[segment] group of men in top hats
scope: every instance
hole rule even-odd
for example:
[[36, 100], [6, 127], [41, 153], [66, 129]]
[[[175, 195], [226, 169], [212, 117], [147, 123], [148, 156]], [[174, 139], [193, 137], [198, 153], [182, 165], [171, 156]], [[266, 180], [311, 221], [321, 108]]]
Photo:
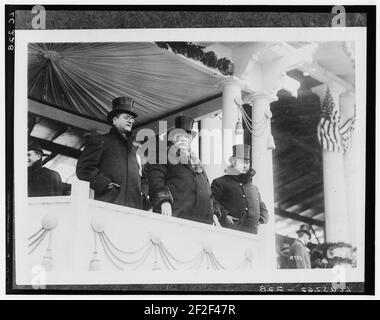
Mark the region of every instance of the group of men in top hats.
[[[197, 134], [192, 130], [194, 119], [181, 115], [175, 119], [175, 128], [168, 133], [170, 142], [167, 148], [167, 163], [148, 163], [144, 169], [139, 161], [138, 148], [133, 142], [132, 128], [137, 115], [134, 111], [134, 99], [127, 97], [121, 97], [112, 100], [112, 109], [106, 117], [112, 126], [108, 134], [90, 136], [77, 163], [76, 172], [79, 179], [89, 181], [91, 187], [95, 192], [94, 199], [139, 209], [147, 209], [148, 198], [154, 212], [209, 224], [218, 223], [225, 227], [256, 234], [258, 225], [268, 221], [268, 212], [257, 187], [252, 184], [252, 178], [255, 173], [251, 166], [251, 156], [250, 147], [246, 145], [237, 145], [233, 147], [233, 154], [230, 159], [230, 165], [226, 170], [226, 175], [214, 180], [211, 185], [201, 162], [197, 155], [191, 150], [191, 141]], [[40, 147], [33, 147], [28, 151], [29, 171], [29, 196], [62, 195], [62, 182], [58, 173], [41, 166], [43, 152]]]
[[[90, 187], [95, 190], [95, 199], [135, 208], [143, 209], [144, 198], [148, 198], [154, 212], [209, 224], [218, 220], [222, 226], [252, 233], [257, 233], [257, 226], [261, 223], [266, 223], [268, 219], [268, 214], [265, 204], [261, 200], [257, 187], [252, 184], [252, 177], [255, 172], [250, 166], [250, 146], [239, 145], [235, 146], [230, 160], [231, 164], [227, 170], [225, 176], [215, 180], [211, 186], [200, 160], [191, 149], [191, 142], [196, 134], [192, 129], [194, 120], [185, 116], [180, 116], [175, 119], [175, 128], [168, 133], [170, 140], [167, 150], [167, 163], [148, 163], [143, 171], [137, 160], [138, 150], [133, 141], [131, 130], [136, 117], [133, 107], [134, 100], [125, 96], [113, 100], [113, 109], [108, 115], [108, 120], [113, 126], [108, 134], [91, 136], [78, 161], [76, 171], [78, 178], [90, 182]], [[146, 177], [142, 177], [141, 172], [146, 173]]]
[[[175, 128], [168, 133], [171, 138], [167, 150], [167, 163], [148, 163], [144, 169], [138, 159], [138, 148], [133, 142], [132, 128], [137, 115], [134, 111], [134, 99], [127, 97], [113, 99], [112, 108], [107, 117], [112, 127], [107, 134], [90, 136], [77, 164], [76, 171], [78, 178], [90, 182], [90, 186], [95, 192], [95, 199], [120, 205], [141, 209], [147, 209], [149, 203], [154, 212], [209, 224], [216, 223], [224, 227], [255, 234], [258, 232], [258, 225], [268, 223], [268, 211], [265, 204], [262, 200], [258, 188], [251, 181], [256, 172], [252, 167], [250, 146], [242, 144], [233, 146], [233, 153], [229, 160], [230, 164], [225, 171], [225, 175], [217, 178], [210, 184], [200, 159], [191, 149], [191, 143], [196, 134], [192, 129], [194, 120], [185, 116], [180, 116], [175, 119]], [[41, 165], [44, 153], [38, 142], [34, 141], [28, 146], [28, 196], [62, 196], [63, 190], [60, 174]], [[310, 229], [303, 224], [298, 232], [298, 237], [289, 249], [288, 258], [288, 268], [310, 268], [310, 254], [307, 244], [311, 238]]]

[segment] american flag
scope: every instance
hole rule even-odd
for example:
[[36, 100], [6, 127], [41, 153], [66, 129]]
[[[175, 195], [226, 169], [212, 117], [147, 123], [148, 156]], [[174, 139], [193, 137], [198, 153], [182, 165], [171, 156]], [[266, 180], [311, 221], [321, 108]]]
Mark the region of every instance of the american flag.
[[339, 111], [334, 102], [329, 88], [327, 88], [326, 94], [323, 101], [321, 108], [321, 118], [318, 125], [318, 139], [323, 149], [335, 152], [343, 152], [341, 141], [340, 122], [340, 116]]
[[356, 117], [356, 107], [355, 105], [354, 114], [354, 115], [345, 122], [340, 128], [340, 132], [342, 141], [342, 145], [344, 152], [350, 151], [349, 150], [351, 146], [352, 136], [355, 127]]

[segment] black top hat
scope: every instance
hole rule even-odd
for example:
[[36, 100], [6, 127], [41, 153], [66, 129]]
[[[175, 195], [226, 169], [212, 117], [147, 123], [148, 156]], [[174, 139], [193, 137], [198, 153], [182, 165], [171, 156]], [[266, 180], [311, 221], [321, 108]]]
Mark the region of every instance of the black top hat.
[[197, 134], [196, 131], [192, 130], [193, 125], [194, 121], [192, 118], [187, 116], [181, 115], [182, 116], [178, 116], [174, 119], [175, 123], [175, 128], [169, 131], [171, 131], [177, 129], [181, 129], [192, 135], [193, 139]]
[[250, 160], [251, 158], [251, 154], [250, 150], [251, 148], [249, 145], [245, 144], [239, 144], [233, 146], [233, 154], [230, 159], [234, 159], [238, 158], [246, 160]]
[[39, 142], [35, 140], [28, 142], [28, 151], [31, 150], [33, 150], [39, 152], [42, 156], [46, 156], [46, 154], [44, 154], [44, 152]]
[[308, 225], [302, 224], [304, 225], [301, 225], [299, 230], [297, 232], [298, 235], [302, 234], [303, 233], [309, 234], [308, 235], [310, 240], [311, 236], [310, 229], [310, 226]]
[[137, 115], [134, 111], [134, 105], [135, 101], [130, 97], [119, 97], [112, 100], [112, 107], [113, 109], [109, 112], [107, 116], [107, 121], [112, 122], [113, 117], [120, 113], [125, 113], [129, 114], [135, 118], [137, 117]]

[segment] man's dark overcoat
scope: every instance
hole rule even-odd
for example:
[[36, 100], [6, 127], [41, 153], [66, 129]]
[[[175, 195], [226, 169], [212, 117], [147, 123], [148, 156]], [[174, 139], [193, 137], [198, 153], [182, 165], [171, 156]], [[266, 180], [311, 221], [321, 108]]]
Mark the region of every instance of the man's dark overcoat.
[[172, 205], [172, 216], [209, 224], [213, 223], [213, 210], [210, 185], [206, 174], [203, 169], [200, 173], [190, 164], [169, 164], [148, 164], [148, 174], [150, 201], [153, 206], [153, 211], [158, 213], [162, 212], [160, 207], [163, 202], [170, 202]]
[[41, 166], [41, 161], [35, 162], [35, 164], [28, 168], [28, 197], [55, 196], [59, 196], [63, 195], [63, 187], [61, 178], [58, 172], [49, 169]]
[[[89, 137], [87, 144], [78, 161], [76, 171], [78, 178], [90, 182], [90, 186], [95, 192], [94, 199], [134, 208], [142, 209], [141, 177], [139, 171], [139, 166], [136, 155], [137, 149], [133, 144], [132, 136], [128, 135], [125, 137], [118, 132], [115, 128], [112, 128], [109, 133], [102, 135], [93, 135]], [[113, 187], [108, 189], [108, 184], [112, 182], [118, 184], [121, 188]]]
[[[261, 199], [257, 186], [252, 184], [252, 177], [255, 172], [252, 168], [248, 173], [237, 175], [225, 175], [214, 180], [213, 181], [211, 186], [212, 190], [212, 195], [214, 202], [214, 206], [219, 213], [219, 220], [222, 226], [246, 232], [257, 234], [258, 226], [260, 224], [268, 223], [268, 211], [265, 204]], [[225, 220], [227, 214], [239, 220], [232, 224]]]
[[311, 264], [310, 253], [309, 249], [300, 241], [296, 239], [289, 249], [288, 258], [288, 268], [293, 269], [307, 269], [311, 268]]

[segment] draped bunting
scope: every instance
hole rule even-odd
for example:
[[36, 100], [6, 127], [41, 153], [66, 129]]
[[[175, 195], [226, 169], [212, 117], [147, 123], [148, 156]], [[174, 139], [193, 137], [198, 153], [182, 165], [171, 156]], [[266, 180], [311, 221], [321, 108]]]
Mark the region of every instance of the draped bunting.
[[212, 76], [196, 69], [166, 54], [164, 49], [159, 48], [153, 43], [30, 43], [28, 55], [28, 92], [29, 98], [59, 107], [63, 109], [105, 121], [107, 113], [111, 110], [111, 103], [113, 98], [126, 95], [135, 99], [138, 116], [137, 124], [161, 117], [180, 108], [215, 95], [220, 92], [217, 85], [223, 76]]

